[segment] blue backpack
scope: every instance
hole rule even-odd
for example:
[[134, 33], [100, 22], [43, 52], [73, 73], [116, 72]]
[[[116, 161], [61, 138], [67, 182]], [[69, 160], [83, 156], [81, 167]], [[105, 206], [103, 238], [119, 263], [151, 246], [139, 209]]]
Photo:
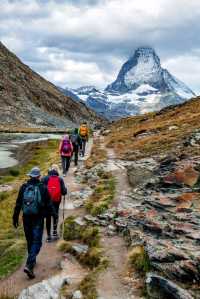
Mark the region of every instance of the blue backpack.
[[25, 188], [23, 196], [22, 209], [24, 215], [38, 215], [40, 211], [41, 205], [41, 195], [40, 190], [38, 185], [27, 185], [27, 187]]

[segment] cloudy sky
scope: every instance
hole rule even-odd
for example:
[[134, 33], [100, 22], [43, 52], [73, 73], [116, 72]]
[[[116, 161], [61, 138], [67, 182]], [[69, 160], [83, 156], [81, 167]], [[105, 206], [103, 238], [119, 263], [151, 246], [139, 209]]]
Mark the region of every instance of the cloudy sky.
[[6, 46], [17, 54], [23, 61], [49, 80], [60, 86], [76, 87], [91, 84], [102, 88], [114, 80], [121, 66], [138, 46], [150, 46], [154, 47], [161, 59], [162, 65], [191, 87], [196, 93], [200, 93], [200, 0], [194, 0], [64, 0], [0, 0], [0, 39]]

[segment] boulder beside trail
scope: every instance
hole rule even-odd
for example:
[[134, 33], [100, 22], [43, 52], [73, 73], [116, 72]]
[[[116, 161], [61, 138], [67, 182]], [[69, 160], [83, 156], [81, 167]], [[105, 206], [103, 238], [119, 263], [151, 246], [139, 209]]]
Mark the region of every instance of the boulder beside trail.
[[134, 166], [129, 166], [127, 170], [128, 170], [127, 172], [130, 185], [134, 188], [135, 188], [142, 185], [147, 183], [148, 181], [148, 180], [152, 179], [153, 175], [153, 172], [151, 170], [143, 168], [144, 167]]
[[176, 284], [169, 280], [168, 280], [161, 276], [152, 273], [148, 273], [146, 278], [146, 282], [147, 292], [150, 299], [194, 299], [190, 294], [189, 292], [183, 289]]

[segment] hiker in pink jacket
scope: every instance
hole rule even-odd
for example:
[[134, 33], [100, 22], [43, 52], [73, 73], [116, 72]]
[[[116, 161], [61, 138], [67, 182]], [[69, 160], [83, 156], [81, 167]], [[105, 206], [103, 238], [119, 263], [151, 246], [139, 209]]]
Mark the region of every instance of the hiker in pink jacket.
[[69, 169], [72, 155], [73, 155], [73, 146], [70, 140], [68, 135], [65, 135], [61, 141], [60, 143], [59, 150], [61, 157], [63, 172], [63, 176], [67, 176], [66, 175]]

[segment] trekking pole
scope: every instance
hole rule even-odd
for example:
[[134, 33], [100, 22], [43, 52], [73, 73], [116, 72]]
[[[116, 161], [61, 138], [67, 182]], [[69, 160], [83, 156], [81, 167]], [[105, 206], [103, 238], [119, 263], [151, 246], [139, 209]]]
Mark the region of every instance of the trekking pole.
[[64, 194], [63, 201], [63, 216], [62, 229], [62, 239], [64, 239], [64, 228], [65, 214], [65, 196]]

